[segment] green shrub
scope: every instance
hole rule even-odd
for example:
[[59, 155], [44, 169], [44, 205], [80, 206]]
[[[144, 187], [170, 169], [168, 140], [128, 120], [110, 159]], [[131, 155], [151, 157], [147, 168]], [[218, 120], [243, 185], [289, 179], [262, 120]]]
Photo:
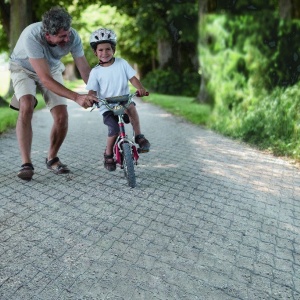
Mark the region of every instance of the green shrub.
[[198, 94], [200, 83], [200, 75], [197, 73], [193, 73], [186, 71], [182, 74], [177, 74], [169, 69], [167, 70], [155, 70], [147, 74], [142, 81], [144, 86], [151, 91], [156, 93], [172, 95], [178, 95], [194, 97]]
[[300, 96], [298, 78], [300, 74], [300, 57], [297, 38], [292, 38], [292, 34], [300, 29], [300, 20], [294, 20], [290, 22], [279, 20], [278, 16], [272, 12], [267, 17], [259, 13], [244, 15], [208, 15], [200, 31], [200, 39], [199, 50], [201, 62], [201, 70], [207, 81], [206, 88], [214, 100], [212, 114], [209, 120], [210, 127], [226, 135], [241, 139], [249, 143], [257, 145], [263, 149], [269, 149], [279, 155], [287, 155], [300, 160], [300, 138], [299, 134], [300, 126]]
[[300, 158], [299, 146], [300, 114], [299, 116], [300, 102], [300, 98], [299, 85], [285, 89], [277, 89], [268, 96], [265, 97], [258, 102], [251, 105], [241, 124], [240, 133], [241, 138], [247, 142], [254, 143], [263, 148], [271, 148], [275, 153]]

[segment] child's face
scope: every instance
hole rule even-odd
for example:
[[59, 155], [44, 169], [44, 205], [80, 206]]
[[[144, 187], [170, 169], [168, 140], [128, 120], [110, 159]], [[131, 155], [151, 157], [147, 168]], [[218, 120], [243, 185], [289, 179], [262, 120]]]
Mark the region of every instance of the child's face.
[[103, 62], [107, 62], [112, 58], [114, 54], [114, 49], [113, 51], [112, 47], [110, 43], [105, 43], [101, 44], [98, 44], [96, 49], [95, 54], [98, 58], [100, 60]]

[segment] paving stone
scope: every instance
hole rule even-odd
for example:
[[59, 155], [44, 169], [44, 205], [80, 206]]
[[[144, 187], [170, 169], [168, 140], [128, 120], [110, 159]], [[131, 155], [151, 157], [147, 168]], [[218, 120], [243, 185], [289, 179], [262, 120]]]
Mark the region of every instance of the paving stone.
[[[288, 160], [276, 157], [182, 120], [152, 105], [138, 100], [137, 104], [143, 131], [151, 143], [151, 152], [140, 155], [139, 163], [136, 167], [137, 186], [133, 189], [128, 187], [122, 170], [107, 172], [103, 166], [103, 155], [106, 139], [106, 127], [98, 113], [83, 109], [73, 102], [69, 101], [69, 132], [58, 156], [71, 168], [71, 174], [57, 176], [46, 169], [45, 164], [52, 121], [50, 112], [46, 109], [35, 112], [33, 118], [33, 132], [32, 159], [36, 170], [32, 181], [24, 182], [17, 178], [16, 174], [21, 164], [15, 130], [10, 130], [0, 137], [0, 299], [7, 300], [109, 300], [155, 300], [177, 299], [200, 300], [225, 300], [300, 299], [300, 173], [298, 168]], [[131, 134], [131, 129], [127, 124], [126, 131]]]

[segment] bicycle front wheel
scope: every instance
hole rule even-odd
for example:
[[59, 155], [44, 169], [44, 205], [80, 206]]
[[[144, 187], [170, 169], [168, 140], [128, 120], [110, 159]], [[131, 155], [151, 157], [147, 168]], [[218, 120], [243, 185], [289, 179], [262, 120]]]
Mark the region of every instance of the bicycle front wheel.
[[123, 156], [123, 161], [124, 173], [127, 180], [129, 186], [133, 188], [136, 186], [136, 179], [135, 175], [134, 164], [132, 155], [131, 148], [129, 143], [124, 143], [122, 144]]

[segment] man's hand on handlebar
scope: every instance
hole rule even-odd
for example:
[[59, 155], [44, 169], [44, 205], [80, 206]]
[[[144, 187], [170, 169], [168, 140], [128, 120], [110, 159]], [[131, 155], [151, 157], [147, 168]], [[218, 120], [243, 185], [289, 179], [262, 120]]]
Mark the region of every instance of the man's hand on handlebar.
[[84, 108], [92, 107], [95, 104], [93, 103], [98, 103], [99, 101], [95, 95], [82, 94], [78, 94], [74, 101], [78, 104]]

